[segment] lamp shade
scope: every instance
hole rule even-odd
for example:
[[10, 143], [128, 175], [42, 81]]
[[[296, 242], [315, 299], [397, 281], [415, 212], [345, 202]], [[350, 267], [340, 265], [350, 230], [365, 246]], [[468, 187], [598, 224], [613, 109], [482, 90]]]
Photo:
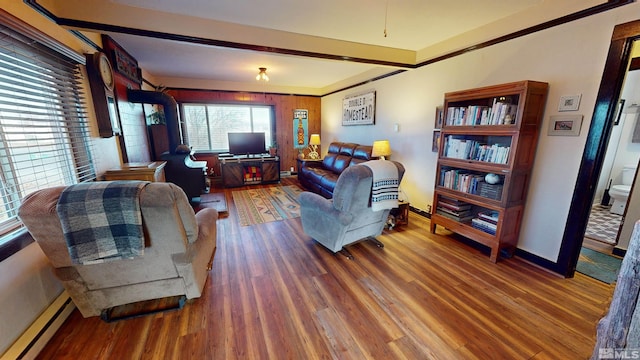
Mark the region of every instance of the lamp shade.
[[309, 144], [312, 145], [320, 145], [321, 143], [320, 139], [320, 135], [318, 134], [311, 134], [310, 137]]
[[376, 140], [378, 141], [374, 141], [372, 149], [372, 157], [383, 157], [391, 155], [391, 151], [390, 144], [388, 140]]

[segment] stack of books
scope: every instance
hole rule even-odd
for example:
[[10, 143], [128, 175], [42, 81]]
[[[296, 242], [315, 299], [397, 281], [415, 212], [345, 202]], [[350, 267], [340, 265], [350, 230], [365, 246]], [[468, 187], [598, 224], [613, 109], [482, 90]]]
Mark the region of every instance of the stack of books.
[[473, 219], [475, 215], [472, 210], [472, 204], [467, 203], [463, 201], [458, 200], [442, 196], [440, 196], [436, 208], [436, 213], [454, 220], [460, 222], [464, 222]]
[[483, 181], [477, 184], [478, 195], [491, 199], [500, 201], [503, 189], [503, 184], [489, 184]]
[[483, 231], [492, 235], [496, 234], [497, 227], [497, 223], [499, 218], [499, 214], [497, 211], [487, 210], [485, 211], [478, 212], [477, 216], [471, 220], [472, 227]]

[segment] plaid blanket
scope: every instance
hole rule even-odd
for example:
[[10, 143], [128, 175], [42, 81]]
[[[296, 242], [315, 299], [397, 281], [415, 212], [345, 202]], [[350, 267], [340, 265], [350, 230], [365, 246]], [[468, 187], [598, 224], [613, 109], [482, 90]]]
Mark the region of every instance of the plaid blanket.
[[364, 165], [370, 168], [373, 174], [373, 179], [371, 197], [371, 207], [373, 211], [378, 211], [388, 209], [392, 209], [398, 207], [398, 196], [399, 178], [397, 168], [393, 162], [384, 160], [373, 160], [362, 163]]
[[131, 258], [143, 255], [144, 245], [144, 239], [139, 200], [140, 192], [148, 182], [138, 181], [101, 181], [78, 184], [67, 187], [60, 195], [56, 209], [61, 222], [64, 235], [72, 261], [77, 264], [99, 263], [119, 259]]

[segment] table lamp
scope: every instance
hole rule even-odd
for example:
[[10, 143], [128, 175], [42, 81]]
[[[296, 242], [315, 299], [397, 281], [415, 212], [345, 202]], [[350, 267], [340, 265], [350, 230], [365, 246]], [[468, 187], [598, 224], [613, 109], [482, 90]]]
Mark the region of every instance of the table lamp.
[[376, 140], [378, 141], [374, 141], [372, 151], [372, 157], [378, 157], [382, 160], [386, 160], [384, 156], [389, 156], [391, 155], [391, 151], [390, 144], [388, 140]]
[[310, 151], [308, 155], [310, 159], [314, 159], [315, 160], [320, 158], [318, 153], [317, 150], [317, 146], [321, 144], [320, 138], [320, 134], [311, 134], [310, 137], [309, 143], [311, 151]]

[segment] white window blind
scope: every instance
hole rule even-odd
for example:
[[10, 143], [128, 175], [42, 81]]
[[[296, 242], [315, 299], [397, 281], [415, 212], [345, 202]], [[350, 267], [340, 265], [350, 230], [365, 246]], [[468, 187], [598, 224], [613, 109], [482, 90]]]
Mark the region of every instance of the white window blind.
[[82, 84], [82, 74], [78, 63], [0, 24], [0, 244], [7, 240], [6, 234], [22, 226], [16, 216], [22, 197], [38, 189], [93, 180], [96, 176], [91, 156], [91, 145], [85, 101]]

